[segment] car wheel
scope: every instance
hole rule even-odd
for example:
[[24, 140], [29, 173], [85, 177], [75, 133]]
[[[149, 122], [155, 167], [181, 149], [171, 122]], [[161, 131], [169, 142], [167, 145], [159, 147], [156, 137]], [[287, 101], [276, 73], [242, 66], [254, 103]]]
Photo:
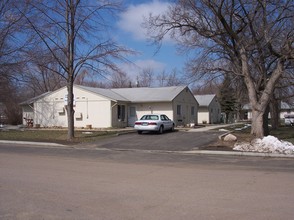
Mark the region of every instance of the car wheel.
[[175, 129], [175, 125], [173, 124], [171, 129], [170, 130], [172, 133]]
[[163, 126], [160, 126], [159, 130], [158, 131], [159, 134], [162, 134], [163, 132]]
[[143, 132], [138, 130], [137, 133], [139, 134], [143, 134], [141, 133]]

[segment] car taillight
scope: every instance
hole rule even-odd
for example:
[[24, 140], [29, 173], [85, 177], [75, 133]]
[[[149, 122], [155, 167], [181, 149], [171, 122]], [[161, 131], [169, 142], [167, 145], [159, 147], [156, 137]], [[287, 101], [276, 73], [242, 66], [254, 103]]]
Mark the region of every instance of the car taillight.
[[142, 123], [140, 122], [135, 122], [135, 125], [142, 125]]
[[149, 122], [148, 125], [157, 125], [157, 123], [153, 122]]

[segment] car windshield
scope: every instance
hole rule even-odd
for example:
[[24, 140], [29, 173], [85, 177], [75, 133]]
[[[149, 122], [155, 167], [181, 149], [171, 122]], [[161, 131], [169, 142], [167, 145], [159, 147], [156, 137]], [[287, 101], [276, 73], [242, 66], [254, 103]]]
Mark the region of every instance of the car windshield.
[[159, 117], [156, 115], [146, 115], [142, 116], [140, 120], [158, 120]]

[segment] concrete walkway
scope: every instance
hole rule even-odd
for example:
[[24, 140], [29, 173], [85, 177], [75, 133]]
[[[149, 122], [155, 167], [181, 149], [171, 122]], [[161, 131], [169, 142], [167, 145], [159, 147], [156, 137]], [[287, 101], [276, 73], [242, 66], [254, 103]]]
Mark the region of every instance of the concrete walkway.
[[187, 132], [202, 132], [212, 130], [223, 128], [225, 129], [227, 127], [235, 127], [235, 126], [243, 124], [244, 123], [234, 123], [232, 124], [225, 124], [211, 125], [207, 125], [202, 127], [194, 128], [189, 129]]

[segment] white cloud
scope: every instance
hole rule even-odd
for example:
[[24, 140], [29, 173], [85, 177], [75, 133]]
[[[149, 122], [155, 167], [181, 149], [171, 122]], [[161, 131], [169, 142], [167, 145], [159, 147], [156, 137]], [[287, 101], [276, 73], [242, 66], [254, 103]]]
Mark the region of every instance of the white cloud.
[[146, 60], [138, 60], [136, 61], [132, 64], [122, 64], [121, 67], [122, 70], [127, 73], [128, 76], [134, 81], [136, 81], [136, 79], [142, 71], [142, 70], [146, 69], [150, 69], [154, 71], [155, 74], [161, 72], [166, 69], [166, 64], [150, 59]]
[[125, 12], [124, 12], [120, 15], [120, 19], [118, 23], [119, 28], [127, 32], [131, 33], [136, 40], [146, 40], [147, 38], [147, 30], [142, 27], [142, 23], [144, 22], [144, 18], [148, 18], [149, 14], [151, 13], [154, 15], [158, 15], [163, 13], [167, 10], [170, 5], [170, 3], [155, 0], [150, 2], [136, 5], [130, 5]]

